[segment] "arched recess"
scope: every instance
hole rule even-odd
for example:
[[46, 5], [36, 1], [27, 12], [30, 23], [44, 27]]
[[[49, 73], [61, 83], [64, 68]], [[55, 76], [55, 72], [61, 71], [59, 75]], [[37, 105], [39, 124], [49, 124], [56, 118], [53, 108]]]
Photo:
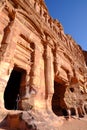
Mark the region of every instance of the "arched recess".
[[25, 91], [23, 90], [25, 85], [23, 87], [23, 84], [26, 84], [25, 81], [26, 83], [25, 76], [26, 78], [25, 74], [26, 76], [26, 71], [22, 69], [15, 66], [12, 71], [6, 87], [4, 93], [4, 107], [9, 110], [21, 109], [19, 108], [18, 107], [18, 102], [17, 101], [19, 97], [21, 97], [20, 92], [21, 90]]
[[64, 99], [64, 95], [66, 90], [66, 86], [63, 84], [59, 82], [55, 81], [54, 82], [54, 92], [52, 100], [52, 109], [54, 113], [58, 116], [67, 116], [68, 115], [67, 110], [66, 103], [65, 105]]

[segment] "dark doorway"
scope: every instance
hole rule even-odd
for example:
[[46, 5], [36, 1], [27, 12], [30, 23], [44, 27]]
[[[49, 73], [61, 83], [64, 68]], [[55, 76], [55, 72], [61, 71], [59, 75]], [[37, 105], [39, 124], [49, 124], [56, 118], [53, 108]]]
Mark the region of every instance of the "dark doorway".
[[56, 82], [55, 80], [54, 83], [54, 92], [52, 100], [52, 109], [55, 114], [59, 116], [67, 116], [66, 106], [64, 102], [64, 96], [66, 88], [65, 86], [61, 84]]
[[6, 109], [11, 110], [17, 109], [17, 97], [19, 93], [20, 86], [21, 76], [22, 78], [22, 73], [20, 69], [13, 69], [13, 71], [12, 71], [8, 82], [4, 93], [4, 104]]

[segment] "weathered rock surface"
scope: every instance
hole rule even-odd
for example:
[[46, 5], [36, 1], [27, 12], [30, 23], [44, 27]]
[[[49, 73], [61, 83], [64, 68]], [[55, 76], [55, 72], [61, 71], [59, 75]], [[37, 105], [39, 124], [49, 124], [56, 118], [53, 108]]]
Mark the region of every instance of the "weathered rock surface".
[[33, 128], [33, 124], [29, 124], [30, 122], [29, 117], [30, 119], [30, 114], [28, 117], [28, 124], [24, 119], [23, 121], [23, 117], [22, 113], [16, 114], [12, 114], [14, 113], [7, 115], [3, 121], [1, 122], [0, 127], [4, 129], [13, 129], [17, 130], [15, 129], [25, 130], [26, 128], [26, 130], [30, 129], [35, 130], [36, 129], [35, 126]]
[[[46, 6], [43, 0], [0, 0], [0, 109], [14, 110], [18, 110], [27, 111], [31, 110], [40, 112], [40, 114], [36, 114], [37, 118], [41, 115], [41, 111], [43, 111], [42, 114], [43, 116], [44, 111], [49, 113], [46, 118], [57, 117], [53, 114], [60, 116], [76, 115], [81, 118], [87, 114], [87, 53], [82, 50], [81, 48], [74, 40], [70, 35], [66, 35], [61, 24], [58, 20], [54, 19], [50, 16]], [[17, 115], [18, 121], [20, 117], [24, 125], [25, 122], [20, 114]], [[9, 119], [11, 115], [10, 115], [5, 118], [5, 121]], [[49, 128], [45, 128], [45, 130], [49, 129], [50, 125]], [[27, 130], [27, 126], [25, 125], [25, 126]], [[14, 114], [11, 116], [14, 117]], [[43, 126], [41, 123], [41, 127]]]
[[5, 111], [5, 113], [2, 109], [1, 113], [3, 113], [2, 116], [0, 114], [0, 130], [2, 129], [9, 130], [18, 130], [16, 129], [21, 130], [43, 130], [41, 129], [46, 130], [57, 130], [59, 126], [60, 126], [64, 123], [63, 122], [61, 118], [60, 119], [56, 116], [46, 112], [36, 111], [37, 112], [31, 111]]
[[15, 111], [11, 112], [13, 111], [9, 112], [8, 113], [5, 118], [1, 121], [0, 126], [0, 128], [5, 129], [14, 130], [18, 130], [16, 129], [21, 130], [37, 130], [37, 128], [35, 124], [34, 123], [34, 119], [30, 113], [26, 112], [13, 112]]
[[87, 66], [87, 51], [83, 51], [84, 56], [86, 63]]

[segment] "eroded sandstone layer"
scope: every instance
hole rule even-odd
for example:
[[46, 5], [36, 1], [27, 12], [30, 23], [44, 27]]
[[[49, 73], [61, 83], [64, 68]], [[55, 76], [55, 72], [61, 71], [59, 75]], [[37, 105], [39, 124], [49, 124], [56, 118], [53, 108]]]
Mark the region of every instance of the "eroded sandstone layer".
[[24, 111], [33, 109], [34, 110], [41, 111], [41, 110], [49, 112], [54, 113], [59, 116], [63, 115], [66, 116], [71, 113], [71, 115], [84, 116], [87, 112], [87, 56], [87, 52], [84, 54], [80, 46], [75, 43], [74, 39], [70, 35], [66, 35], [61, 24], [58, 20], [54, 19], [50, 16], [46, 6], [43, 0], [0, 0], [0, 107], [4, 109], [11, 110], [17, 109], [20, 110], [24, 110]]

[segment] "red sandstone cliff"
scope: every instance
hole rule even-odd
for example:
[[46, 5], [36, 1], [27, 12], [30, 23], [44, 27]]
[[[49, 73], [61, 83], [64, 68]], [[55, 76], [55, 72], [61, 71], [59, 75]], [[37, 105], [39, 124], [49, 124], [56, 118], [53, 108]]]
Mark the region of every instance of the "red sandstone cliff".
[[84, 56], [85, 58], [86, 64], [87, 66], [87, 51], [83, 51]]
[[[16, 109], [24, 111], [30, 111], [28, 110], [34, 111], [34, 118], [36, 115], [36, 120], [42, 121], [38, 119], [37, 113], [41, 114], [45, 113], [47, 118], [55, 120], [57, 115], [58, 117], [61, 116], [75, 115], [79, 117], [85, 116], [87, 112], [87, 97], [86, 99], [87, 91], [87, 69], [86, 58], [85, 58], [82, 50], [70, 35], [66, 35], [61, 24], [58, 20], [54, 19], [50, 16], [46, 6], [43, 0], [1, 0], [0, 3], [0, 99], [1, 109], [7, 109], [8, 111]], [[40, 116], [43, 118], [43, 122], [47, 122], [45, 121], [43, 116]], [[18, 115], [17, 117], [18, 121], [19, 119]], [[9, 115], [6, 119], [8, 120]], [[38, 127], [40, 124], [37, 123]], [[20, 117], [23, 122], [22, 117]], [[49, 128], [44, 128], [46, 130]]]

